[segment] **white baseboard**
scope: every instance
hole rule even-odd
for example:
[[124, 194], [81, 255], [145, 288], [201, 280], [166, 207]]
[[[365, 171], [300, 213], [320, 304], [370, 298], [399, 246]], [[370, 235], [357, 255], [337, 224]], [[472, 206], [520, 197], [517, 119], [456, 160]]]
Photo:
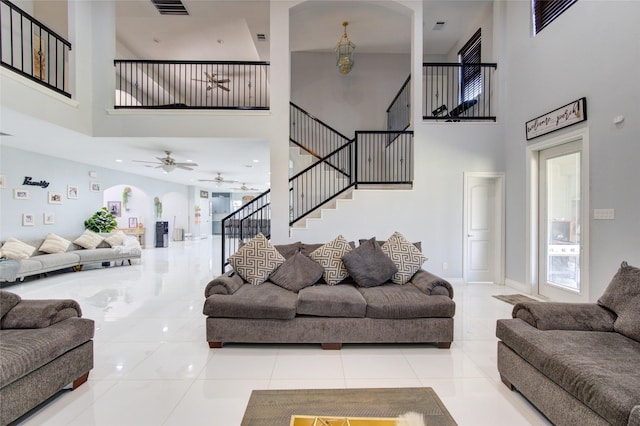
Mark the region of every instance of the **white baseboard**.
[[505, 279], [505, 286], [512, 288], [522, 293], [527, 294], [531, 294], [531, 290], [526, 284], [510, 279], [506, 278], [508, 279]]

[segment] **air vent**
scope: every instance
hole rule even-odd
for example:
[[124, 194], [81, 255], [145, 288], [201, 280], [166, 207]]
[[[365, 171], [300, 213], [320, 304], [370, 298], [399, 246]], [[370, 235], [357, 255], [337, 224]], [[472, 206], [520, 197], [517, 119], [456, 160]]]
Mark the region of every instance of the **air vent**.
[[186, 9], [183, 4], [180, 0], [151, 0], [152, 3], [157, 9], [161, 15], [190, 15]]
[[437, 21], [432, 30], [437, 31], [442, 30], [445, 24], [445, 21]]
[[257, 36], [257, 40], [260, 41], [266, 41], [266, 35], [261, 33], [258, 33]]

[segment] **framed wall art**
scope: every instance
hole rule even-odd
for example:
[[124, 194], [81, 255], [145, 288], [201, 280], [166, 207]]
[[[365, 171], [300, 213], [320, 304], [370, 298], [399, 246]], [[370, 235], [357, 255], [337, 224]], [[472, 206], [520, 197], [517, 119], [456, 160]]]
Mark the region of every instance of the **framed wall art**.
[[587, 120], [587, 107], [586, 98], [583, 97], [548, 113], [526, 122], [526, 137], [527, 141], [538, 137]]
[[14, 199], [19, 200], [25, 200], [29, 199], [29, 191], [24, 189], [14, 189]]
[[22, 225], [25, 226], [33, 226], [34, 224], [34, 215], [30, 213], [23, 213], [22, 218]]
[[138, 219], [135, 217], [131, 217], [127, 220], [129, 221], [129, 228], [137, 228], [138, 226]]
[[56, 192], [48, 192], [48, 203], [51, 204], [62, 204], [62, 193]]
[[67, 198], [70, 199], [78, 199], [78, 195], [79, 191], [78, 186], [73, 186], [69, 185], [68, 187], [67, 185]]
[[109, 212], [117, 217], [121, 217], [121, 202], [119, 201], [108, 201], [107, 204], [107, 208]]
[[43, 215], [43, 223], [46, 225], [50, 225], [55, 223], [55, 213], [51, 212], [45, 212]]
[[100, 192], [101, 190], [101, 184], [98, 182], [91, 182], [90, 185], [90, 191], [93, 192]]

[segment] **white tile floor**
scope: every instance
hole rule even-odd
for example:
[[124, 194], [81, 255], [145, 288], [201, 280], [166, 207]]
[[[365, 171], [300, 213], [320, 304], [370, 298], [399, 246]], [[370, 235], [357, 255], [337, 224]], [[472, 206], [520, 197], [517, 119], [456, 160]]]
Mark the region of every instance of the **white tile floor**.
[[96, 320], [95, 365], [86, 384], [74, 391], [65, 391], [21, 421], [20, 425], [104, 425], [113, 426], [136, 425], [213, 425], [230, 426], [239, 425], [252, 389], [376, 387], [403, 387], [428, 386], [434, 389], [459, 425], [549, 425], [547, 421], [519, 394], [508, 390], [500, 381], [496, 366], [495, 319], [510, 317], [512, 306], [490, 295], [514, 293], [511, 289], [496, 285], [453, 282], [456, 294], [455, 339], [450, 350], [441, 350], [429, 345], [344, 345], [341, 351], [323, 351], [319, 345], [228, 345], [221, 349], [209, 349], [205, 337], [205, 319], [202, 313], [205, 284], [220, 271], [219, 239], [211, 238], [184, 242], [170, 242], [170, 248], [144, 249], [142, 261], [130, 266], [91, 269], [76, 273], [66, 273], [4, 287], [26, 298], [73, 298], [81, 304], [84, 316]]

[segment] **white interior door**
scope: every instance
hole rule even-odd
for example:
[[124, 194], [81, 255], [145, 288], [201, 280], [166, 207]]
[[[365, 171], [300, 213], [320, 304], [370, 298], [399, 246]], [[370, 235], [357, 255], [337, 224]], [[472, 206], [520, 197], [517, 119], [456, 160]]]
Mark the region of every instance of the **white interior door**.
[[583, 207], [582, 199], [584, 190], [582, 165], [583, 161], [581, 141], [574, 141], [539, 151], [538, 172], [539, 181], [538, 246], [539, 252], [538, 291], [540, 295], [556, 301], [587, 301], [582, 280], [584, 267], [582, 260], [583, 245], [582, 230]]
[[466, 173], [465, 178], [465, 219], [464, 230], [465, 234], [464, 257], [464, 277], [467, 282], [491, 282], [502, 283], [503, 269], [502, 251], [503, 231], [503, 176], [499, 174]]

